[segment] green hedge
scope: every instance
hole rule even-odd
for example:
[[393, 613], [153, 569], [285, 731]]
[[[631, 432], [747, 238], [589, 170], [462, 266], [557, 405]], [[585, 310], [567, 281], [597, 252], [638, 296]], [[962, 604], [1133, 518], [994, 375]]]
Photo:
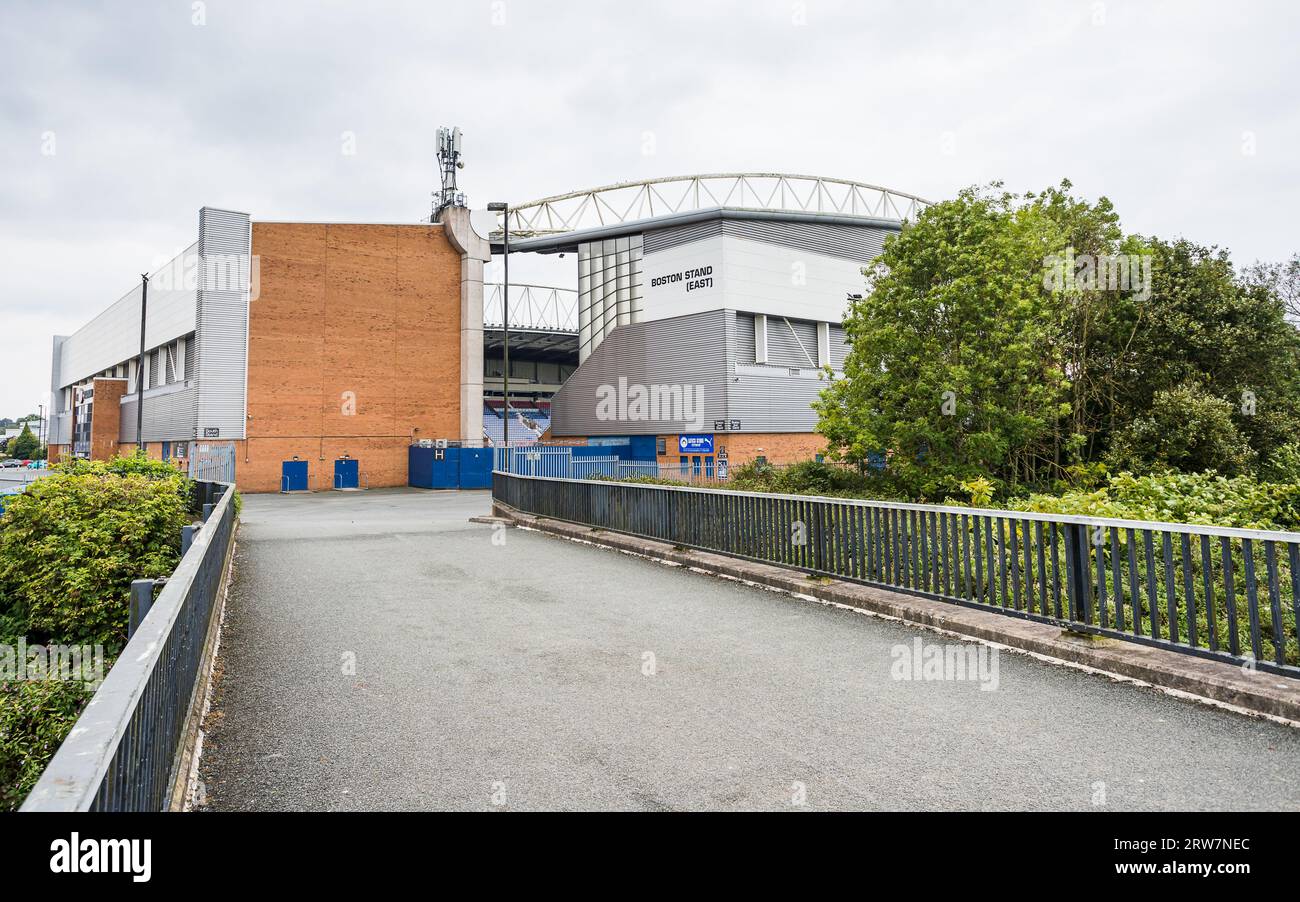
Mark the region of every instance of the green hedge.
[[[24, 636], [29, 644], [103, 645], [108, 667], [125, 643], [129, 617], [129, 589], [132, 579], [168, 576], [179, 561], [181, 527], [191, 522], [192, 483], [173, 466], [134, 455], [104, 463], [72, 462], [56, 466], [52, 474], [32, 484], [27, 491], [9, 500], [0, 522], [0, 643], [14, 645]], [[30, 790], [93, 692], [82, 682], [48, 680], [0, 681], [0, 810], [16, 807]]]

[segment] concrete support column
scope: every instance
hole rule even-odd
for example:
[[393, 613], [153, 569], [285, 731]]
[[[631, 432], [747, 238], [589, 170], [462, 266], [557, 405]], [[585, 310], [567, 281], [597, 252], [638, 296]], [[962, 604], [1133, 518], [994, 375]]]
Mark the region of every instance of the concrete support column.
[[468, 442], [479, 442], [483, 436], [483, 279], [484, 265], [491, 260], [490, 243], [474, 231], [470, 219], [470, 211], [463, 207], [448, 207], [440, 214], [440, 222], [451, 245], [461, 256], [460, 300], [461, 304], [460, 360], [460, 440]]
[[830, 342], [829, 323], [825, 322], [817, 322], [817, 363], [818, 367], [825, 367], [831, 363], [830, 352]]

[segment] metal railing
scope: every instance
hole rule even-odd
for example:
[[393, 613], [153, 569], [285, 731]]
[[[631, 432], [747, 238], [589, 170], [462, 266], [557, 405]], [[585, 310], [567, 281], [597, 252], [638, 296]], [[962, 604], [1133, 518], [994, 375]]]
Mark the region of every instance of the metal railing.
[[156, 600], [134, 630], [129, 641], [22, 806], [21, 811], [160, 811], [168, 807], [176, 781], [186, 779], [179, 769], [184, 734], [195, 703], [199, 675], [234, 527], [233, 489], [224, 483], [197, 483], [197, 505], [207, 514], [201, 530], [185, 540], [190, 544]]
[[494, 448], [494, 470], [508, 471], [524, 475], [582, 479], [598, 476], [615, 477], [619, 476], [619, 458], [613, 455], [591, 456], [574, 456], [572, 446], [543, 446], [534, 444], [529, 446], [501, 447]]
[[493, 498], [520, 511], [904, 592], [1296, 677], [1300, 676], [1300, 533], [996, 510], [713, 490], [688, 487], [539, 478], [498, 472], [493, 475]]

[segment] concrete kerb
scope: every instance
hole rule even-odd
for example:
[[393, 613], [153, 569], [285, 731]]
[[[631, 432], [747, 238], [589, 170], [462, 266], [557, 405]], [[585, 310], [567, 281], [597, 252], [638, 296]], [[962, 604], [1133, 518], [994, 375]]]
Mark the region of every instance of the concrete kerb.
[[738, 580], [802, 598], [855, 610], [1031, 655], [1046, 661], [1149, 686], [1177, 696], [1300, 727], [1300, 682], [1260, 671], [1249, 671], [1230, 664], [1109, 638], [1077, 635], [1052, 625], [839, 580], [810, 578], [803, 572], [693, 549], [682, 549], [672, 544], [522, 513], [494, 500], [492, 518], [475, 518], [480, 522], [501, 522], [689, 568], [705, 574]]

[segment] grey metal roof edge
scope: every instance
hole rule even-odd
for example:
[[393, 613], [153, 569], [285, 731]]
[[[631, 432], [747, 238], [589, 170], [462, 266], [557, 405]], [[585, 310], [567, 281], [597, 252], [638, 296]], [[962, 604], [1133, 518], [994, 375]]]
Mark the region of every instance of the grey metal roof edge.
[[[531, 238], [511, 240], [511, 251], [548, 253], [563, 252], [576, 252], [579, 243], [642, 233], [659, 229], [693, 224], [714, 219], [811, 223], [855, 226], [901, 231], [902, 220], [846, 214], [832, 214], [770, 210], [718, 206], [681, 213], [649, 218], [597, 228]], [[504, 241], [492, 240], [493, 254], [504, 251]]]

